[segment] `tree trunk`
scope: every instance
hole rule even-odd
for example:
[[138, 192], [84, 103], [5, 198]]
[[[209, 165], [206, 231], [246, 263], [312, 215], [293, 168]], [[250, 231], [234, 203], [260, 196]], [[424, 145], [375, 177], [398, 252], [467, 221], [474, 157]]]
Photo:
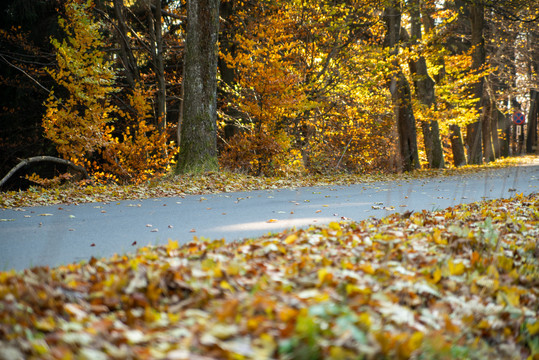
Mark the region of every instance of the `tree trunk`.
[[483, 112], [481, 122], [481, 127], [483, 147], [483, 151], [484, 157], [486, 162], [490, 162], [495, 160], [495, 156], [493, 142], [493, 131], [491, 117], [490, 117], [492, 109], [493, 104], [489, 101], [484, 105], [486, 106], [482, 110]]
[[139, 82], [140, 78], [139, 72], [136, 60], [133, 54], [133, 51], [129, 43], [128, 30], [123, 13], [125, 8], [123, 0], [113, 0], [114, 7], [114, 11], [117, 22], [116, 32], [120, 46], [120, 56], [125, 72], [126, 79], [130, 87], [134, 89], [136, 83]]
[[456, 167], [466, 165], [466, 160], [463, 142], [462, 134], [459, 126], [454, 124], [449, 126], [450, 135], [450, 139], [453, 155], [453, 162]]
[[393, 99], [399, 137], [399, 145], [400, 151], [403, 161], [403, 171], [411, 171], [420, 168], [417, 146], [417, 137], [415, 119], [413, 112], [411, 101], [411, 92], [409, 84], [401, 69], [400, 69], [396, 83], [396, 90], [393, 95]]
[[466, 145], [468, 153], [468, 164], [482, 164], [482, 153], [481, 140], [482, 136], [481, 131], [481, 122], [477, 121], [473, 123], [466, 126]]
[[[486, 59], [483, 33], [484, 25], [484, 6], [480, 3], [469, 5], [471, 28], [471, 44], [474, 49], [472, 55], [472, 71], [480, 71], [481, 66], [484, 64]], [[482, 152], [482, 127], [480, 121], [467, 125], [467, 131], [466, 142], [468, 149], [468, 162], [471, 164], [481, 164], [483, 155]], [[482, 77], [472, 88], [472, 93], [475, 97], [480, 99], [477, 105], [479, 113], [482, 114], [482, 108], [485, 104], [484, 91], [484, 80]], [[481, 119], [486, 119], [481, 114]]]
[[[415, 119], [412, 107], [410, 85], [399, 66], [396, 62], [397, 75], [391, 80], [390, 89], [392, 96], [399, 138], [399, 148], [401, 157], [403, 162], [402, 167], [403, 171], [410, 171], [420, 167], [417, 146], [417, 137]], [[400, 39], [401, 21], [401, 14], [399, 9], [395, 7], [387, 7], [384, 13], [384, 19], [386, 23], [387, 29], [385, 44], [391, 49], [392, 53], [398, 52], [398, 43]]]
[[[236, 54], [236, 46], [234, 38], [237, 30], [233, 17], [235, 14], [234, 3], [231, 1], [222, 1], [220, 5], [220, 18], [223, 19], [221, 24], [219, 40], [220, 52], [226, 54], [231, 54], [234, 58]], [[242, 115], [236, 106], [224, 106], [221, 108], [225, 115], [224, 137], [226, 141], [239, 133], [244, 120]], [[237, 82], [235, 69], [227, 64], [226, 60], [221, 55], [218, 59], [218, 67], [220, 78], [224, 84], [218, 91], [219, 96], [226, 101], [227, 95], [227, 90], [222, 87], [227, 87], [233, 89]]]
[[166, 86], [164, 70], [164, 61], [162, 31], [162, 17], [161, 0], [154, 0], [153, 13], [151, 1], [148, 5], [149, 30], [151, 42], [151, 48], [152, 64], [155, 72], [157, 88], [156, 100], [157, 102], [156, 114], [157, 126], [159, 132], [162, 133], [166, 130]]
[[[410, 61], [410, 68], [414, 81], [414, 87], [418, 98], [422, 105], [428, 108], [436, 105], [435, 90], [435, 83], [428, 73], [426, 61], [422, 54], [417, 61]], [[429, 168], [444, 168], [444, 163], [443, 151], [439, 131], [439, 126], [437, 120], [432, 119], [421, 122], [425, 148], [429, 165]], [[416, 43], [421, 40], [422, 36], [421, 29], [420, 0], [415, 0], [411, 5], [411, 42]]]
[[511, 122], [507, 118], [507, 116], [502, 113], [499, 109], [496, 109], [497, 115], [498, 128], [502, 129], [503, 136], [500, 140], [500, 157], [506, 157], [510, 156], [510, 148], [511, 126]]
[[498, 135], [499, 124], [498, 126], [500, 112], [495, 103], [494, 101], [491, 106], [490, 119], [491, 119], [492, 133], [493, 135], [492, 139], [494, 151], [494, 156], [495, 158], [499, 158], [502, 156], [501, 151], [501, 142], [500, 138]]
[[530, 92], [530, 105], [528, 115], [527, 135], [526, 144], [526, 153], [533, 153], [537, 151], [537, 139], [538, 133], [537, 128], [539, 112], [539, 91], [531, 89]]
[[216, 100], [217, 76], [217, 62], [218, 50], [217, 46], [219, 23], [219, 0], [187, 0], [187, 35], [185, 49], [183, 96], [181, 121], [179, 162], [177, 168], [177, 172], [197, 172], [218, 170], [217, 153], [217, 104]]

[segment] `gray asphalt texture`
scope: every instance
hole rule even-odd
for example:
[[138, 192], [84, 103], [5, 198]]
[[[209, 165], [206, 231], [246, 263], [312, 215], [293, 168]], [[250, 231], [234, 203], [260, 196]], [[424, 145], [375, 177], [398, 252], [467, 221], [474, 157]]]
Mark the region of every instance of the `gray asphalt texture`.
[[361, 220], [371, 217], [381, 218], [395, 212], [399, 212], [444, 209], [458, 204], [498, 198], [506, 198], [522, 193], [526, 195], [537, 192], [539, 188], [539, 165], [529, 165], [488, 171], [472, 175], [414, 180], [371, 183], [346, 186], [330, 186], [215, 194], [104, 203], [10, 209], [0, 210], [0, 271], [19, 270], [35, 266], [56, 266], [64, 264], [137, 251], [138, 247], [149, 245], [164, 245], [170, 239], [185, 243], [191, 241], [193, 236], [231, 241], [274, 233], [291, 228], [301, 228], [344, 220]]

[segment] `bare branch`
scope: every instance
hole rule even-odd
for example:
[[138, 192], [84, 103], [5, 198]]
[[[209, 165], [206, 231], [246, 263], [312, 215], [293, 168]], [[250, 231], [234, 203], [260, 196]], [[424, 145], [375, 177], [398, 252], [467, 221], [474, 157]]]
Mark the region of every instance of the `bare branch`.
[[52, 162], [68, 166], [69, 167], [82, 174], [85, 179], [89, 178], [87, 171], [83, 167], [79, 166], [68, 160], [50, 156], [37, 156], [23, 160], [10, 170], [7, 175], [3, 177], [0, 181], [0, 187], [2, 187], [7, 181], [10, 178], [20, 169], [30, 164], [41, 162]]

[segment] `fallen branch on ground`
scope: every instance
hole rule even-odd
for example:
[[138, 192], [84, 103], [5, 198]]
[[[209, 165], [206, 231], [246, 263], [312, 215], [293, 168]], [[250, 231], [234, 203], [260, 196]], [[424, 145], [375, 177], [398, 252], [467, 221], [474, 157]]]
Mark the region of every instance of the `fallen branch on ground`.
[[30, 164], [41, 162], [52, 162], [60, 164], [65, 165], [82, 174], [85, 179], [89, 178], [87, 171], [83, 167], [79, 166], [68, 160], [50, 156], [36, 156], [21, 161], [14, 167], [9, 171], [7, 175], [3, 177], [0, 181], [0, 187], [2, 187], [7, 181], [10, 178], [20, 169]]

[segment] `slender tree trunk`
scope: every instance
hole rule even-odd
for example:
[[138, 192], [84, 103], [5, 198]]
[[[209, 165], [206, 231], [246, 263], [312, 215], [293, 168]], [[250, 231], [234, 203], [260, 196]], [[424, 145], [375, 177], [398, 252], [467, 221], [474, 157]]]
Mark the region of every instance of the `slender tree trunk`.
[[113, 0], [114, 7], [114, 11], [117, 22], [116, 32], [120, 46], [120, 56], [125, 72], [126, 79], [130, 87], [134, 88], [136, 83], [139, 82], [140, 78], [138, 67], [131, 47], [129, 43], [128, 30], [123, 12], [125, 8], [123, 0]]
[[530, 92], [530, 105], [528, 115], [527, 135], [526, 144], [526, 153], [533, 153], [537, 151], [537, 144], [538, 130], [537, 130], [539, 110], [539, 91], [531, 89]]
[[486, 101], [485, 107], [482, 109], [483, 113], [481, 123], [481, 127], [483, 147], [483, 151], [484, 157], [486, 162], [490, 162], [495, 160], [495, 155], [493, 143], [493, 131], [491, 117], [490, 117], [492, 110], [493, 105], [491, 101]]
[[449, 126], [450, 135], [450, 139], [453, 155], [453, 162], [456, 167], [466, 165], [466, 159], [463, 142], [463, 139], [460, 127], [457, 125], [453, 124]]
[[502, 129], [502, 137], [500, 140], [500, 157], [506, 157], [510, 156], [510, 147], [511, 127], [511, 123], [503, 113], [498, 109], [497, 112], [497, 116], [498, 128]]
[[[390, 87], [394, 108], [399, 138], [399, 144], [400, 154], [403, 162], [402, 167], [404, 171], [410, 171], [420, 167], [417, 146], [417, 137], [415, 119], [412, 107], [410, 86], [399, 65], [395, 63], [398, 72], [391, 81]], [[385, 43], [394, 53], [398, 50], [398, 42], [400, 41], [401, 19], [401, 14], [399, 9], [395, 7], [389, 7], [385, 9], [384, 17], [387, 27], [387, 31]]]
[[501, 141], [499, 136], [498, 135], [499, 124], [498, 126], [499, 118], [499, 114], [500, 112], [495, 103], [496, 102], [492, 102], [490, 117], [491, 123], [493, 136], [492, 139], [494, 151], [494, 156], [495, 158], [499, 158], [502, 156], [501, 151]]
[[219, 0], [187, 0], [187, 35], [185, 48], [183, 96], [181, 121], [180, 146], [179, 158], [177, 172], [197, 172], [218, 170], [217, 155], [217, 103], [216, 99], [217, 77], [217, 64], [218, 50], [217, 46], [219, 23]]
[[[220, 4], [220, 18], [224, 20], [221, 23], [222, 27], [220, 29], [219, 44], [221, 52], [226, 54], [230, 54], [235, 58], [236, 48], [234, 37], [236, 33], [235, 23], [232, 18], [235, 14], [234, 5], [233, 1], [222, 1]], [[242, 115], [235, 106], [223, 106], [223, 111], [226, 115], [227, 119], [225, 120], [224, 133], [225, 140], [229, 139], [240, 132], [242, 124], [244, 120]], [[235, 69], [229, 66], [224, 58], [220, 56], [218, 59], [218, 67], [220, 78], [226, 87], [234, 88], [237, 80]], [[226, 89], [220, 88], [217, 93], [224, 99], [227, 97]]]
[[[410, 62], [410, 70], [414, 79], [414, 85], [417, 96], [422, 105], [428, 108], [436, 105], [435, 90], [435, 83], [428, 73], [426, 60], [421, 54], [417, 61]], [[428, 161], [430, 168], [444, 168], [444, 162], [443, 151], [439, 131], [439, 126], [437, 120], [431, 119], [420, 122], [423, 131], [424, 143]], [[415, 0], [411, 5], [410, 15], [411, 13], [411, 39], [412, 43], [416, 43], [420, 41], [422, 37], [421, 27], [420, 4], [420, 0]]]
[[[474, 49], [472, 56], [472, 71], [479, 71], [485, 62], [485, 50], [483, 34], [484, 24], [484, 5], [475, 3], [469, 6], [472, 36], [471, 34], [471, 44]], [[482, 127], [480, 121], [467, 125], [467, 131], [466, 142], [468, 149], [468, 163], [473, 164], [481, 164], [483, 155], [482, 152]], [[482, 109], [485, 104], [484, 93], [484, 79], [482, 78], [472, 87], [472, 94], [481, 100], [477, 103], [477, 107], [481, 115], [481, 119], [484, 119]]]
[[155, 72], [157, 88], [156, 101], [157, 101], [156, 116], [158, 127], [158, 132], [163, 133], [166, 129], [166, 86], [164, 70], [164, 61], [162, 31], [162, 17], [161, 0], [154, 0], [154, 7], [152, 13], [152, 4], [148, 3], [148, 16], [150, 20], [150, 27], [149, 25], [151, 44], [151, 51], [153, 67]]

